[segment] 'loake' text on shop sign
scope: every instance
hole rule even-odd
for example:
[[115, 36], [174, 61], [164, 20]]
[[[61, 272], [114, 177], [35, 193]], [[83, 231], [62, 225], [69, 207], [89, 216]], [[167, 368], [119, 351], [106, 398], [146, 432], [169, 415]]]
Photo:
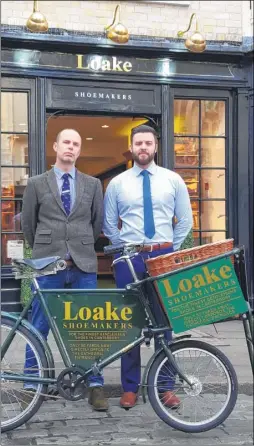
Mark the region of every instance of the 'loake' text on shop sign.
[[121, 60], [114, 56], [112, 57], [107, 57], [95, 56], [88, 59], [84, 59], [84, 55], [79, 54], [77, 57], [77, 68], [83, 70], [87, 70], [107, 72], [125, 72], [127, 73], [132, 71], [132, 63], [129, 61], [125, 61]]

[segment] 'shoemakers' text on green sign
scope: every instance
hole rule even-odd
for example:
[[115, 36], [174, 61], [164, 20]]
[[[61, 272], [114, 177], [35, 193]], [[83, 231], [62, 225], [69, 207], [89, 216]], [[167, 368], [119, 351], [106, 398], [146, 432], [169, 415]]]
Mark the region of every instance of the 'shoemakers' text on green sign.
[[60, 294], [57, 292], [44, 292], [52, 316], [64, 341], [65, 346], [72, 363], [85, 368], [89, 368], [94, 361], [102, 360], [120, 350], [124, 349], [138, 337], [141, 335], [141, 331], [145, 324], [145, 314], [137, 294], [133, 291], [129, 292], [121, 290], [111, 290], [107, 291], [93, 290], [65, 290], [65, 292]]
[[175, 333], [179, 333], [193, 328], [211, 323], [246, 312], [248, 308], [240, 287], [232, 264], [230, 260], [227, 258], [215, 261], [203, 266], [195, 267], [187, 271], [177, 273], [174, 275], [160, 279], [156, 282], [165, 308]]

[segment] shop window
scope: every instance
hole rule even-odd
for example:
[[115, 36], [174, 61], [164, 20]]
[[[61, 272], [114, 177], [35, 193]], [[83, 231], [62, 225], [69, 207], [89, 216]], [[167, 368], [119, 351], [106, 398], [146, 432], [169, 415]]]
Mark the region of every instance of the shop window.
[[176, 99], [174, 102], [174, 168], [183, 178], [187, 186], [191, 200], [193, 215], [194, 245], [198, 245], [217, 241], [226, 238], [227, 229], [226, 204], [226, 175], [225, 154], [226, 148], [225, 101], [190, 99]]
[[1, 262], [2, 266], [11, 265], [11, 257], [19, 257], [23, 255], [23, 237], [21, 223], [22, 200], [23, 194], [29, 174], [28, 143], [28, 94], [23, 92], [14, 92], [6, 91], [1, 93], [1, 197], [1, 227], [2, 255]]

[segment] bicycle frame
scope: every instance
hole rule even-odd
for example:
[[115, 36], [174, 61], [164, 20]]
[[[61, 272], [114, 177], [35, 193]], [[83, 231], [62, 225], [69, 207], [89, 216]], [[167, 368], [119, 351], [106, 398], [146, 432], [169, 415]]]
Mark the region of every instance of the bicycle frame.
[[[107, 366], [134, 348], [144, 343], [149, 343], [151, 338], [158, 336], [161, 347], [165, 352], [175, 372], [186, 382], [191, 385], [188, 379], [181, 371], [175, 362], [171, 352], [164, 340], [164, 332], [170, 329], [168, 322], [165, 317], [165, 325], [161, 327], [158, 326], [149, 306], [143, 283], [137, 277], [129, 256], [123, 256], [122, 260], [126, 261], [133, 276], [134, 282], [138, 291], [138, 297], [146, 315], [147, 327], [144, 327], [144, 334], [137, 338], [135, 340], [113, 354], [98, 362], [93, 363], [89, 369], [85, 371], [83, 376], [78, 381], [85, 379], [90, 375], [94, 374], [98, 374]], [[66, 368], [76, 366], [72, 362], [66, 348], [62, 337], [59, 331], [56, 323], [50, 312], [48, 305], [43, 294], [46, 292], [68, 293], [68, 290], [41, 290], [38, 283], [37, 279], [33, 278], [34, 291], [32, 297], [21, 313], [7, 337], [2, 346], [1, 353], [2, 359], [15, 336], [15, 332], [25, 317], [26, 317], [34, 299], [38, 298], [45, 315]], [[42, 378], [29, 375], [25, 375], [5, 374], [5, 378], [13, 381], [34, 382], [44, 384], [53, 384], [57, 382], [57, 378]], [[29, 323], [25, 325], [39, 338], [42, 336]], [[102, 294], [111, 291], [110, 290], [90, 290], [93, 292]], [[69, 290], [73, 293], [81, 293], [85, 290]], [[125, 290], [118, 290], [122, 294]], [[50, 351], [48, 344], [44, 342]]]
[[[123, 348], [96, 363], [93, 363], [89, 369], [85, 371], [83, 376], [77, 381], [80, 381], [92, 374], [97, 374], [101, 372], [103, 368], [107, 366], [135, 347], [144, 343], [148, 343], [153, 336], [158, 337], [161, 346], [169, 360], [170, 363], [176, 373], [186, 382], [191, 385], [186, 376], [182, 374], [174, 360], [172, 353], [164, 341], [163, 333], [170, 328], [168, 322], [165, 317], [165, 325], [161, 327], [158, 326], [149, 306], [147, 298], [147, 294], [144, 287], [148, 284], [153, 284], [155, 278], [146, 278], [140, 281], [137, 277], [131, 261], [131, 256], [127, 255], [118, 259], [118, 261], [126, 261], [134, 279], [134, 283], [127, 286], [126, 289], [130, 289], [134, 287], [138, 292], [138, 298], [142, 306], [146, 316], [147, 325], [144, 329], [144, 334], [134, 340]], [[33, 280], [35, 290], [33, 296], [17, 319], [12, 329], [5, 340], [2, 347], [2, 358], [15, 336], [15, 331], [22, 322], [23, 318], [27, 316], [28, 312], [32, 305], [33, 299], [37, 296], [48, 321], [51, 330], [64, 363], [66, 367], [76, 366], [72, 362], [66, 348], [56, 323], [50, 312], [46, 301], [43, 295], [44, 292], [51, 292], [66, 293], [68, 290], [41, 290], [35, 277]], [[237, 262], [237, 271], [242, 288], [245, 290], [244, 294], [247, 301], [247, 292], [244, 259], [244, 250], [235, 249], [226, 255], [235, 255]], [[244, 327], [252, 368], [253, 371], [253, 329], [251, 315], [251, 311], [242, 315]], [[52, 384], [58, 381], [54, 378], [42, 378], [30, 376], [18, 376], [14, 374], [5, 374], [6, 378], [15, 381], [25, 381], [48, 384]], [[99, 292], [102, 294], [111, 290], [93, 290], [94, 293]], [[209, 263], [210, 259], [199, 263], [199, 265]], [[74, 293], [79, 293], [84, 290], [70, 290]], [[182, 268], [182, 271], [187, 270], [192, 266]], [[215, 256], [213, 260], [224, 256]], [[126, 290], [118, 290], [123, 293]], [[36, 333], [36, 329], [32, 329], [33, 332]], [[172, 271], [169, 275], [174, 274]], [[38, 334], [38, 337], [42, 335]]]

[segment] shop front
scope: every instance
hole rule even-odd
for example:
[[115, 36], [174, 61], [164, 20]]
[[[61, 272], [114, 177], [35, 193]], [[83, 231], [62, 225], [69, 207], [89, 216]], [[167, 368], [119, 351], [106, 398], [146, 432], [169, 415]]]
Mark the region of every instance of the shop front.
[[[128, 150], [130, 129], [146, 121], [158, 130], [160, 138], [157, 163], [179, 173], [186, 183], [190, 194], [193, 212], [193, 244], [198, 245], [233, 237], [237, 243], [246, 245], [250, 268], [252, 264], [249, 247], [253, 241], [249, 231], [250, 211], [250, 200], [249, 181], [250, 175], [248, 137], [249, 132], [248, 111], [248, 84], [240, 55], [227, 55], [227, 62], [221, 62], [213, 53], [202, 60], [202, 55], [187, 59], [178, 54], [168, 56], [156, 50], [142, 58], [142, 53], [114, 49], [114, 53], [105, 49], [96, 52], [95, 48], [63, 48], [60, 42], [57, 51], [53, 51], [44, 44], [39, 50], [35, 43], [33, 48], [27, 46], [24, 41], [7, 46], [2, 40], [2, 89], [1, 93], [2, 115], [1, 133], [2, 215], [2, 306], [11, 311], [18, 311], [20, 306], [20, 283], [15, 282], [11, 269], [11, 258], [24, 255], [24, 244], [20, 216], [22, 209], [22, 198], [28, 177], [39, 174], [50, 168], [54, 162], [52, 146], [56, 134], [63, 128], [69, 127], [77, 129], [82, 135], [83, 148], [77, 167], [82, 171], [101, 179], [104, 192], [109, 180], [132, 165]], [[111, 270], [103, 255], [103, 247], [107, 242], [102, 235], [96, 246], [99, 262], [99, 277], [107, 279], [111, 274]]]

